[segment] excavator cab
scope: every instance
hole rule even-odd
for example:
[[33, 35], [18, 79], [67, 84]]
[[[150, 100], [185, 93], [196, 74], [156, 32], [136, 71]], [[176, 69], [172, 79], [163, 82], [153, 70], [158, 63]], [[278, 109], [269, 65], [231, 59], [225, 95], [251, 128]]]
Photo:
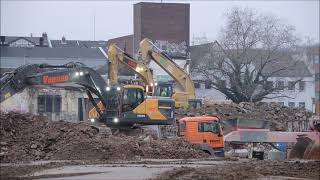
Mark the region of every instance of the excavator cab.
[[[155, 96], [160, 97], [174, 97], [174, 98], [176, 101], [176, 106], [178, 107], [187, 109], [188, 108], [193, 109], [197, 109], [202, 107], [202, 100], [200, 99], [188, 99], [187, 96], [189, 96], [185, 93], [181, 92], [175, 92], [173, 91], [174, 87], [174, 84], [170, 82], [162, 82], [157, 85], [155, 89]], [[186, 103], [187, 102], [189, 103]]]
[[126, 85], [123, 91], [122, 92], [122, 98], [121, 111], [124, 112], [132, 111], [133, 110], [144, 101], [144, 91], [142, 87], [137, 85]]
[[172, 97], [173, 93], [173, 84], [171, 83], [159, 83], [156, 87], [155, 92], [155, 96], [160, 97]]

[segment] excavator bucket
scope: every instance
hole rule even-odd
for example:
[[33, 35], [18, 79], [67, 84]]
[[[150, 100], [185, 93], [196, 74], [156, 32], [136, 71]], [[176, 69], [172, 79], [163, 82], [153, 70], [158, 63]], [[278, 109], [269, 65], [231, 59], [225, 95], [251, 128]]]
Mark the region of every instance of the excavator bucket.
[[320, 144], [314, 140], [312, 140], [308, 137], [303, 136], [297, 138], [297, 142], [293, 147], [293, 148], [290, 153], [289, 158], [310, 159], [315, 160], [320, 160]]
[[289, 158], [299, 158], [316, 160], [320, 160], [320, 116], [318, 115], [316, 115], [312, 117], [311, 116], [309, 125], [311, 130], [314, 132], [315, 132], [315, 136], [311, 139], [310, 138], [305, 136], [301, 136], [297, 138], [297, 142], [294, 146], [290, 154]]
[[294, 145], [290, 153], [289, 158], [297, 158], [302, 159], [304, 157], [304, 153], [309, 145], [310, 143], [311, 145], [312, 141], [310, 138], [302, 136], [301, 136], [297, 138], [297, 142]]
[[304, 153], [304, 155], [303, 159], [309, 159], [316, 160], [320, 160], [320, 144], [315, 142], [316, 141], [312, 141], [311, 144], [310, 142]]

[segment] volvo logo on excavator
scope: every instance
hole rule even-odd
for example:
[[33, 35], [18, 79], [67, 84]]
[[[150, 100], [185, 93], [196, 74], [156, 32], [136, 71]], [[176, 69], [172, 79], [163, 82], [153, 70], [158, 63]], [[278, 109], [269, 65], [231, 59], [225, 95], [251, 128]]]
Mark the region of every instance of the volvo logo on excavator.
[[49, 76], [45, 75], [47, 76], [43, 76], [43, 84], [50, 84], [55, 83], [64, 82], [69, 80], [69, 75], [65, 75], [53, 76]]

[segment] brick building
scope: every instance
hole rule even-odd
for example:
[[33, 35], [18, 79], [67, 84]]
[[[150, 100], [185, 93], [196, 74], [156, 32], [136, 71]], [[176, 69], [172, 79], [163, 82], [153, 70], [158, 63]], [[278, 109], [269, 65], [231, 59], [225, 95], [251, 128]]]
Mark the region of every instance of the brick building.
[[138, 49], [139, 43], [143, 38], [150, 38], [152, 41], [157, 43], [162, 50], [166, 51], [167, 54], [174, 58], [184, 58], [186, 57], [189, 45], [190, 17], [190, 4], [174, 3], [150, 3], [142, 2], [140, 3], [134, 4], [134, 53], [137, 53]]
[[126, 35], [128, 36], [123, 36], [111, 39], [108, 40], [106, 46], [108, 47], [113, 43], [114, 43], [120, 48], [130, 55], [133, 56], [133, 35]]

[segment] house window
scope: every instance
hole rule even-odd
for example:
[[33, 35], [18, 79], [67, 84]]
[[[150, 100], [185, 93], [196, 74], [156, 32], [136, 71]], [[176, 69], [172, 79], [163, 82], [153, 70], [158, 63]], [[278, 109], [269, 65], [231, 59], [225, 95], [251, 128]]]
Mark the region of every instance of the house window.
[[284, 102], [279, 102], [277, 103], [281, 106], [284, 106]]
[[279, 90], [283, 90], [284, 88], [284, 81], [277, 81], [276, 86], [277, 89]]
[[290, 107], [295, 107], [295, 102], [289, 102], [288, 105]]
[[295, 90], [295, 82], [291, 81], [289, 81], [288, 84], [288, 90]]
[[59, 95], [39, 95], [38, 98], [38, 112], [40, 113], [53, 112], [57, 113], [61, 112], [61, 96]]
[[305, 108], [305, 102], [299, 102], [299, 108]]
[[300, 91], [304, 91], [305, 87], [305, 81], [300, 81], [299, 84], [299, 89]]
[[205, 84], [205, 89], [211, 89], [211, 81], [206, 81]]
[[199, 82], [195, 82], [194, 85], [196, 89], [199, 89], [200, 87], [200, 83]]

